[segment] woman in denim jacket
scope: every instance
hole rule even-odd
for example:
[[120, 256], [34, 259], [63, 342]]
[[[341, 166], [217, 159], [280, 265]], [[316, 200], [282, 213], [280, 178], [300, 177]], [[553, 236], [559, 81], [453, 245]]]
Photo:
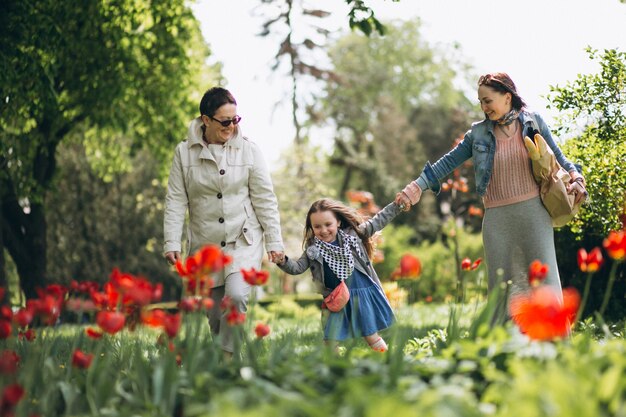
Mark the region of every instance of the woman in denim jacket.
[[487, 289], [492, 290], [499, 282], [512, 282], [507, 294], [512, 295], [528, 291], [528, 268], [533, 261], [538, 260], [549, 267], [545, 283], [555, 289], [561, 299], [561, 287], [555, 251], [553, 231], [551, 219], [540, 199], [539, 186], [533, 178], [530, 161], [523, 140], [524, 136], [534, 137], [533, 131], [538, 130], [554, 153], [559, 164], [570, 173], [572, 179], [568, 191], [576, 195], [576, 204], [587, 197], [584, 178], [563, 154], [553, 139], [549, 128], [538, 114], [526, 111], [523, 99], [518, 95], [515, 84], [506, 73], [492, 73], [480, 77], [478, 84], [478, 96], [485, 119], [474, 124], [457, 146], [433, 164], [427, 163], [419, 177], [407, 185], [396, 197], [396, 204], [404, 204], [407, 209], [418, 202], [423, 190], [429, 189], [436, 193], [440, 192], [440, 181], [469, 158], [473, 159], [477, 192], [482, 197], [485, 208], [482, 231], [489, 280]]

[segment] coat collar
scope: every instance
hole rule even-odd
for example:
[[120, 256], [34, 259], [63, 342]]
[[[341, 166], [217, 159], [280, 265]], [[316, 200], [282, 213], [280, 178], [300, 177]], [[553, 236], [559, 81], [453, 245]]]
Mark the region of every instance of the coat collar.
[[[188, 130], [188, 147], [190, 148], [195, 145], [203, 145], [204, 143], [202, 137], [202, 127], [203, 123], [200, 116], [191, 121]], [[235, 132], [235, 136], [227, 141], [225, 145], [227, 147], [239, 149], [243, 146], [243, 138], [242, 131], [240, 126], [236, 126]]]

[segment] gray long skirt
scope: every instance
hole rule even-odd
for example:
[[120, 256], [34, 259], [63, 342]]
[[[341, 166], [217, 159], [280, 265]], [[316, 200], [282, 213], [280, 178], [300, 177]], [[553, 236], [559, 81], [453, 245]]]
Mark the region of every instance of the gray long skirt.
[[531, 263], [536, 259], [549, 266], [549, 270], [544, 285], [551, 285], [562, 298], [561, 286], [555, 250], [553, 229], [551, 219], [538, 196], [529, 200], [509, 205], [486, 209], [482, 228], [485, 259], [488, 269], [488, 287], [490, 291], [498, 284], [510, 281], [511, 285], [508, 289], [509, 296], [526, 292], [529, 288], [528, 277], [528, 270]]

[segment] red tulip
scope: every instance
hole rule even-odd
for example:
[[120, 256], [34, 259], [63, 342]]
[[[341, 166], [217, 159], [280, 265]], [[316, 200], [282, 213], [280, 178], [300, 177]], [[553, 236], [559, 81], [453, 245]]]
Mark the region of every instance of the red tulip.
[[124, 314], [117, 312], [102, 311], [97, 314], [96, 318], [96, 322], [101, 329], [110, 334], [114, 334], [120, 331], [124, 326], [125, 322], [125, 318]]
[[18, 334], [18, 339], [24, 339], [29, 342], [33, 341], [36, 337], [36, 335], [35, 330], [31, 328], [31, 329], [26, 330], [25, 332], [21, 332], [21, 330]]
[[89, 368], [94, 357], [94, 354], [87, 354], [76, 348], [72, 356], [72, 365], [77, 368], [81, 369], [85, 369]]
[[0, 305], [0, 319], [5, 319], [10, 321], [11, 320], [13, 316], [13, 312], [10, 306], [6, 305], [2, 305], [1, 307]]
[[0, 374], [14, 374], [17, 370], [18, 365], [20, 361], [20, 358], [15, 351], [9, 350], [4, 350], [0, 355]]
[[198, 299], [194, 297], [184, 297], [179, 303], [179, 308], [183, 311], [188, 312], [192, 312], [197, 310], [198, 308]]
[[461, 268], [464, 270], [468, 271], [477, 269], [480, 264], [481, 264], [483, 258], [479, 258], [477, 259], [472, 263], [471, 259], [467, 257], [462, 260], [461, 264]]
[[229, 309], [233, 306], [233, 302], [231, 298], [228, 296], [224, 296], [221, 301], [220, 304], [220, 309], [223, 311]]
[[94, 328], [86, 328], [85, 332], [87, 335], [89, 337], [93, 339], [99, 339], [104, 335], [102, 334], [104, 333], [100, 332]]
[[270, 334], [270, 329], [269, 325], [261, 323], [260, 323], [255, 326], [255, 331], [256, 337], [260, 339], [265, 337]]
[[623, 229], [620, 231], [611, 231], [607, 237], [603, 240], [603, 245], [609, 256], [615, 260], [622, 261], [626, 259], [626, 235]]
[[202, 309], [207, 310], [211, 310], [214, 306], [214, 300], [211, 298], [203, 298], [201, 301]]
[[246, 318], [246, 314], [244, 313], [239, 312], [236, 306], [231, 304], [229, 313], [226, 316], [226, 318], [228, 325], [233, 326], [240, 325], [244, 323]]
[[587, 253], [585, 249], [581, 248], [578, 252], [577, 257], [579, 267], [582, 272], [586, 272], [593, 273], [599, 270], [603, 263], [604, 259], [600, 248], [596, 247], [590, 251], [592, 252]]
[[461, 263], [461, 268], [464, 270], [470, 270], [471, 266], [471, 262], [470, 258], [467, 257], [463, 259]]
[[258, 286], [266, 284], [269, 278], [269, 272], [261, 270], [255, 270], [255, 268], [251, 268], [250, 270], [240, 269], [244, 279], [248, 284]]
[[574, 288], [567, 288], [563, 290], [563, 303], [553, 288], [548, 286], [534, 288], [529, 295], [519, 295], [512, 298], [510, 304], [511, 315], [514, 322], [519, 326], [520, 330], [531, 339], [545, 341], [567, 337], [576, 315], [580, 301], [578, 293]]
[[[25, 392], [24, 388], [20, 385], [16, 383], [6, 386], [3, 391], [0, 407], [3, 412], [12, 410], [22, 398]], [[8, 412], [6, 415], [10, 415]]]
[[401, 257], [400, 263], [400, 270], [401, 276], [411, 278], [417, 278], [420, 276], [422, 267], [420, 260], [416, 257], [410, 254], [406, 254]]
[[6, 339], [12, 335], [12, 326], [10, 321], [5, 319], [0, 319], [0, 339]]
[[548, 265], [542, 263], [538, 260], [534, 260], [529, 267], [529, 285], [534, 286], [539, 285], [539, 283], [546, 279], [549, 269]]
[[181, 321], [182, 315], [179, 313], [173, 314], [165, 315], [163, 319], [163, 328], [168, 337], [172, 338], [176, 337], [181, 325]]
[[34, 317], [34, 314], [32, 310], [25, 308], [21, 308], [13, 315], [13, 320], [18, 326], [22, 328], [28, 326], [32, 321]]

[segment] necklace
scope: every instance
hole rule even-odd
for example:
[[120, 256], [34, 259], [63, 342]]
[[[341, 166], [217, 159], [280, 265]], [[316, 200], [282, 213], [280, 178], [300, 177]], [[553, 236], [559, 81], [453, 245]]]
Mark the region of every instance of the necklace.
[[511, 125], [514, 125], [514, 127], [513, 131], [509, 134], [505, 131], [504, 126], [505, 125], [498, 124], [497, 127], [499, 127], [502, 133], [509, 139], [515, 135], [517, 131], [518, 127], [518, 123], [516, 122], [515, 122]]

